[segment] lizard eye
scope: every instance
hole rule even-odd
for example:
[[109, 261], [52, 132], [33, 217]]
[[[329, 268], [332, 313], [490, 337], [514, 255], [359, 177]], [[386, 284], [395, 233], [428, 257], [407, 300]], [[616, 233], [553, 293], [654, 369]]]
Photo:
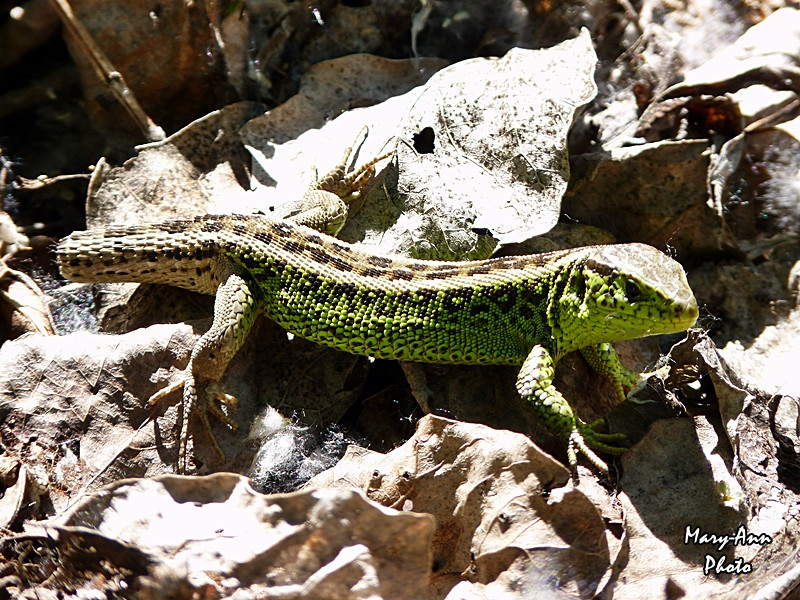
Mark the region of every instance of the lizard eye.
[[625, 282], [625, 293], [628, 301], [634, 301], [638, 300], [642, 296], [642, 292], [640, 288], [634, 281], [629, 280]]

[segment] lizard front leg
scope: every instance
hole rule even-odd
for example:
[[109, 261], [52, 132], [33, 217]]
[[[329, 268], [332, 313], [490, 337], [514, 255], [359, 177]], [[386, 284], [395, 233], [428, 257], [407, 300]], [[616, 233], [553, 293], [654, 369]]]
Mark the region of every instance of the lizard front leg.
[[532, 408], [534, 413], [545, 425], [549, 430], [567, 442], [568, 463], [573, 471], [577, 465], [577, 452], [584, 454], [591, 463], [603, 473], [608, 473], [608, 466], [597, 455], [592, 449], [615, 455], [621, 454], [625, 449], [615, 444], [625, 440], [625, 434], [608, 434], [595, 431], [604, 421], [600, 420], [587, 424], [578, 417], [562, 394], [553, 386], [555, 363], [549, 351], [540, 345], [535, 345], [524, 362], [517, 378], [516, 387], [519, 394]]
[[151, 404], [158, 402], [174, 391], [183, 388], [182, 405], [182, 418], [179, 434], [179, 453], [178, 472], [186, 472], [186, 460], [188, 440], [188, 426], [191, 415], [196, 414], [200, 420], [212, 446], [224, 463], [225, 456], [212, 432], [208, 415], [212, 414], [234, 429], [237, 424], [221, 410], [216, 401], [232, 404], [236, 404], [236, 398], [222, 391], [218, 384], [232, 358], [244, 343], [248, 333], [258, 314], [258, 304], [247, 281], [237, 273], [229, 272], [216, 292], [213, 323], [210, 328], [195, 344], [182, 381], [159, 392], [150, 399]]
[[656, 374], [666, 377], [670, 368], [666, 365], [652, 372], [640, 373], [624, 366], [620, 361], [616, 352], [610, 343], [601, 343], [596, 345], [581, 348], [581, 353], [594, 370], [608, 379], [614, 387], [618, 397], [621, 401], [626, 399], [627, 395], [633, 390], [639, 388], [651, 375]]

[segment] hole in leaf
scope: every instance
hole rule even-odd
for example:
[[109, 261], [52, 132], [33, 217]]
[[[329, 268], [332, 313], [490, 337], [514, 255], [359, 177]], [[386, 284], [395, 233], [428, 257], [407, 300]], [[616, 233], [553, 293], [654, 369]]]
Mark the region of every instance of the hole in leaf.
[[426, 127], [413, 136], [413, 146], [416, 151], [421, 154], [426, 154], [433, 153], [434, 149], [434, 141], [435, 137], [433, 129], [430, 127]]

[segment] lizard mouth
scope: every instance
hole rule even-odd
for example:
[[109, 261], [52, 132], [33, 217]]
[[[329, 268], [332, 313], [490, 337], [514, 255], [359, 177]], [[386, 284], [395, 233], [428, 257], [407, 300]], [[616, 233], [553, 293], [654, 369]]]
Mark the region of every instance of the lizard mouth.
[[675, 324], [681, 328], [676, 331], [682, 331], [691, 327], [695, 324], [699, 315], [698, 305], [694, 296], [690, 296], [687, 301], [680, 302], [676, 302], [675, 309]]
[[677, 333], [684, 331], [692, 327], [696, 322], [699, 314], [698, 305], [693, 295], [686, 299], [682, 299], [673, 302], [672, 309], [672, 314], [666, 314], [664, 319], [660, 322], [654, 322], [650, 331], [650, 335]]
[[638, 321], [640, 337], [678, 333], [687, 330], [695, 324], [699, 314], [698, 306], [693, 294], [686, 298], [673, 300], [670, 310], [663, 313], [660, 317], [648, 316], [625, 315], [616, 311], [609, 313], [606, 318]]

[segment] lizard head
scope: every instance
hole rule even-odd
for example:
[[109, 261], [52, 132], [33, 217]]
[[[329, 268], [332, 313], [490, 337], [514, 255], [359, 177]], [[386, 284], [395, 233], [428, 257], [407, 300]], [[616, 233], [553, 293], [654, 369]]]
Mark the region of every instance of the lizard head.
[[684, 331], [694, 324], [698, 316], [698, 307], [681, 265], [653, 247], [637, 243], [619, 245], [599, 246], [588, 249], [582, 260], [575, 264], [572, 274], [560, 301], [559, 322], [564, 347], [570, 346], [574, 349], [588, 345]]

